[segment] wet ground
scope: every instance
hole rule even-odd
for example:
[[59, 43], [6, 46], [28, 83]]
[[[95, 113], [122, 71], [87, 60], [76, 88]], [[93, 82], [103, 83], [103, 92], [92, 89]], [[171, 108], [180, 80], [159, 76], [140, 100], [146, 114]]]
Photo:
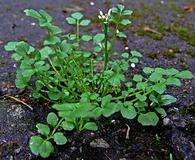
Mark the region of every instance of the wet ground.
[[[14, 159], [18, 160], [39, 159], [31, 154], [28, 147], [28, 141], [30, 136], [36, 134], [35, 126], [36, 122], [44, 122], [48, 109], [46, 106], [34, 101], [26, 91], [17, 90], [14, 85], [15, 73], [17, 65], [11, 58], [11, 54], [4, 51], [3, 47], [8, 41], [19, 40], [26, 40], [34, 46], [38, 46], [44, 36], [45, 32], [40, 29], [35, 21], [30, 18], [24, 16], [23, 10], [27, 8], [39, 9], [41, 8], [47, 10], [54, 18], [54, 22], [63, 28], [65, 33], [72, 29], [66, 24], [65, 19], [72, 11], [84, 11], [87, 17], [92, 19], [93, 22], [87, 31], [98, 32], [97, 17], [98, 9], [106, 10], [118, 2], [122, 3], [134, 11], [131, 27], [125, 30], [129, 38], [123, 42], [121, 49], [127, 46], [131, 49], [137, 50], [141, 52], [145, 55], [140, 65], [136, 67], [135, 72], [144, 66], [152, 66], [169, 68], [173, 67], [180, 70], [185, 69], [189, 69], [195, 76], [195, 9], [191, 12], [184, 11], [184, 7], [187, 5], [195, 4], [195, 0], [125, 0], [121, 1], [97, 0], [91, 1], [87, 0], [83, 1], [73, 0], [56, 0], [55, 2], [51, 0], [33, 0], [29, 1], [25, 0], [0, 0], [0, 85], [0, 96], [6, 95], [19, 96], [20, 99], [25, 98], [30, 105], [35, 109], [31, 112], [27, 107], [6, 98], [0, 97], [0, 159]], [[64, 146], [57, 147], [55, 154], [49, 159], [53, 160], [80, 159], [93, 160], [108, 159], [117, 160], [148, 160], [152, 159], [157, 160], [161, 160], [169, 159], [170, 154], [175, 159], [195, 160], [195, 154], [195, 80], [191, 81], [183, 81], [183, 86], [179, 88], [170, 88], [169, 92], [178, 98], [177, 103], [167, 108], [169, 114], [166, 120], [166, 126], [159, 124], [156, 128], [148, 127], [142, 127], [138, 123], [133, 121], [129, 122], [121, 119], [116, 115], [107, 120], [102, 118], [98, 121], [100, 128], [96, 133], [86, 132], [81, 134], [73, 133], [69, 134], [70, 139], [69, 143]], [[95, 141], [100, 141], [104, 144], [99, 149], [90, 144]], [[130, 128], [129, 139], [126, 139], [127, 124]]]

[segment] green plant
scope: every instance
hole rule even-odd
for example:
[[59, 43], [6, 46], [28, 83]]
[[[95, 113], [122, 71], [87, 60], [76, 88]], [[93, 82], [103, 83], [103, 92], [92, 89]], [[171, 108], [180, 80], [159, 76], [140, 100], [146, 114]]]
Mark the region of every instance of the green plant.
[[[17, 70], [16, 79], [16, 86], [19, 88], [29, 88], [33, 93], [33, 98], [41, 98], [53, 103], [52, 108], [57, 111], [49, 113], [47, 117], [47, 124], [40, 123], [36, 125], [38, 132], [42, 135], [31, 137], [30, 142], [31, 151], [36, 155], [46, 158], [54, 151], [52, 141], [59, 145], [63, 145], [67, 143], [66, 132], [74, 130], [80, 132], [84, 130], [97, 130], [96, 120], [102, 116], [108, 117], [118, 112], [125, 118], [130, 120], [136, 118], [138, 122], [145, 126], [156, 126], [160, 117], [166, 117], [166, 113], [164, 106], [176, 102], [176, 98], [170, 95], [165, 94], [167, 86], [172, 85], [181, 86], [180, 78], [192, 79], [193, 75], [188, 71], [179, 71], [173, 68], [169, 69], [144, 67], [143, 74], [135, 74], [132, 78], [132, 82], [126, 75], [130, 68], [135, 66], [143, 55], [136, 51], [132, 51], [121, 53], [114, 52], [115, 41], [119, 38], [127, 38], [127, 36], [121, 31], [123, 27], [130, 24], [129, 18], [132, 14], [132, 10], [126, 10], [123, 5], [119, 4], [110, 10], [105, 14], [100, 10], [99, 18], [103, 27], [103, 33], [98, 33], [94, 35], [83, 34], [82, 36], [79, 28], [90, 25], [90, 20], [84, 19], [82, 14], [78, 12], [71, 14], [71, 17], [65, 18], [70, 25], [76, 26], [76, 34], [73, 33], [63, 34], [59, 27], [52, 24], [52, 17], [42, 10], [38, 12], [31, 9], [25, 9], [25, 14], [38, 20], [40, 26], [47, 30], [48, 34], [45, 38], [41, 47], [36, 49], [25, 42], [9, 42], [5, 47], [6, 50], [15, 52], [12, 56], [20, 65]], [[91, 43], [92, 51], [83, 49], [84, 43]], [[113, 58], [118, 54], [119, 59]]]

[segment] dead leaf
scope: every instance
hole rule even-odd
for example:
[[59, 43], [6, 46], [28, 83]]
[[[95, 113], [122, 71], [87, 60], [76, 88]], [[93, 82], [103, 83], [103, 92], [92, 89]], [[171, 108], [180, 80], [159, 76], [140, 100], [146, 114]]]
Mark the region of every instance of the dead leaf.
[[149, 32], [150, 32], [158, 34], [162, 34], [159, 32], [158, 31], [146, 26], [146, 27], [143, 28], [144, 31]]
[[190, 5], [186, 5], [184, 8], [185, 11], [189, 13], [192, 13], [195, 8], [195, 5], [189, 4]]
[[0, 45], [4, 43], [4, 42], [0, 40]]
[[62, 10], [64, 13], [70, 12], [83, 11], [84, 9], [79, 6], [73, 5], [71, 6], [64, 6]]

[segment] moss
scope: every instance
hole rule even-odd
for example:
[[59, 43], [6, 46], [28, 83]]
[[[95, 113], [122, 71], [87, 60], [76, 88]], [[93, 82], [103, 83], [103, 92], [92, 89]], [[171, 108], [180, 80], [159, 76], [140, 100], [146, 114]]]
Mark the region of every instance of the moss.
[[192, 33], [188, 30], [190, 29], [184, 28], [179, 27], [181, 28], [179, 28], [173, 27], [172, 26], [171, 31], [177, 35], [181, 38], [188, 42], [190, 44], [194, 46], [195, 46], [195, 33]]
[[147, 55], [147, 56], [152, 59], [158, 59], [158, 57], [157, 53], [151, 52], [149, 52], [145, 54]]
[[187, 50], [186, 53], [186, 54], [191, 56], [195, 58], [195, 51], [191, 50]]
[[176, 54], [172, 49], [169, 49], [167, 50], [160, 51], [159, 55], [160, 54], [167, 57], [171, 59], [174, 58], [176, 58]]
[[53, 6], [51, 4], [47, 4], [45, 8], [45, 9], [49, 11], [53, 10]]
[[189, 66], [185, 63], [184, 63], [182, 64], [181, 65], [181, 69], [184, 70], [189, 70]]
[[159, 32], [155, 30], [151, 29], [148, 28], [148, 29], [141, 27], [138, 29], [133, 31], [136, 33], [140, 36], [147, 36], [155, 40], [162, 40], [163, 38], [163, 34], [162, 34]]

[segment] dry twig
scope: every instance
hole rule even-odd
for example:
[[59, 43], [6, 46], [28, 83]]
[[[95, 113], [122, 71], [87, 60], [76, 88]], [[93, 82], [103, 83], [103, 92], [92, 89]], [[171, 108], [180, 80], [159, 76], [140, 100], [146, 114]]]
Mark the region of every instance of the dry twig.
[[11, 98], [12, 99], [20, 103], [21, 103], [26, 106], [31, 110], [33, 110], [33, 108], [29, 105], [23, 101], [15, 97], [6, 95], [5, 97]]

